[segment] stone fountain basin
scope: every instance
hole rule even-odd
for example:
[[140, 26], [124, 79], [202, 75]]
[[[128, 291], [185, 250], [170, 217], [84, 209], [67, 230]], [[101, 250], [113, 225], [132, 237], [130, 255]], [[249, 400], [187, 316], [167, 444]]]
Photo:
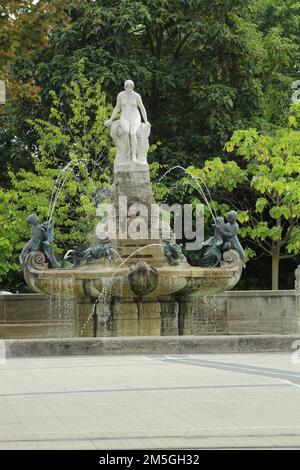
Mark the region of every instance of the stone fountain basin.
[[[110, 297], [123, 298], [136, 298], [137, 296], [132, 289], [128, 277], [130, 267], [120, 267], [120, 262], [97, 261], [81, 266], [77, 269], [49, 269], [41, 252], [33, 252], [28, 257], [25, 264], [24, 274], [28, 284], [35, 292], [79, 298], [99, 298], [103, 300]], [[177, 266], [167, 266], [157, 267], [158, 279], [156, 287], [149, 293], [142, 297], [162, 297], [177, 293], [187, 296], [202, 296], [217, 293], [231, 288], [239, 281], [241, 273], [241, 263], [237, 260], [236, 253], [229, 251], [228, 258], [220, 268], [206, 268], [192, 267], [187, 264], [181, 264]]]

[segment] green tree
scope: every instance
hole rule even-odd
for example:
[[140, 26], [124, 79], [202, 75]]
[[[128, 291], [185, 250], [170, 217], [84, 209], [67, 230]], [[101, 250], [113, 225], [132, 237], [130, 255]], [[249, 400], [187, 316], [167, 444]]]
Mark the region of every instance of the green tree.
[[247, 17], [250, 22], [254, 22], [264, 39], [264, 79], [262, 83], [261, 108], [263, 116], [266, 122], [275, 123], [284, 126], [288, 115], [291, 92], [291, 82], [299, 78], [300, 52], [300, 3], [294, 0], [256, 0], [252, 2], [252, 8], [247, 11]]
[[48, 120], [37, 119], [31, 123], [38, 137], [36, 151], [34, 157], [34, 171], [22, 169], [18, 173], [9, 172], [12, 185], [10, 189], [0, 192], [0, 221], [7, 211], [13, 215], [0, 226], [0, 246], [5, 248], [1, 253], [0, 279], [16, 270], [18, 254], [29, 234], [29, 228], [25, 220], [30, 213], [36, 213], [43, 220], [53, 216], [55, 223], [55, 247], [58, 254], [75, 244], [85, 243], [92, 234], [96, 223], [97, 198], [102, 189], [110, 184], [110, 173], [113, 150], [109, 150], [109, 134], [103, 123], [108, 119], [110, 110], [106, 103], [100, 80], [94, 84], [84, 76], [84, 63], [81, 62], [72, 82], [68, 85], [63, 85], [66, 95], [64, 105], [54, 92], [52, 94], [52, 106]]
[[[264, 36], [246, 14], [252, 2], [241, 0], [142, 0], [102, 0], [90, 1], [84, 0], [68, 10], [68, 22], [63, 22], [52, 29], [47, 46], [32, 56], [27, 63], [15, 61], [11, 68], [11, 74], [21, 80], [24, 74], [34, 77], [36, 83], [41, 89], [42, 102], [38, 111], [43, 116], [48, 105], [48, 91], [53, 88], [63, 100], [62, 80], [69, 82], [80, 58], [85, 57], [88, 77], [103, 77], [103, 85], [110, 101], [114, 101], [126, 78], [132, 78], [143, 97], [153, 126], [152, 135], [153, 140], [162, 142], [153, 156], [157, 160], [170, 166], [180, 161], [186, 165], [192, 164], [200, 153], [202, 161], [218, 152], [236, 129], [249, 127], [267, 119], [279, 120], [273, 109], [283, 109], [289, 98], [281, 89], [288, 90], [292, 80], [285, 72], [288, 63], [292, 60], [289, 42], [273, 34], [273, 43], [278, 47], [276, 59], [276, 71], [283, 76], [275, 82], [272, 73], [275, 63], [271, 59], [272, 41], [265, 42]], [[266, 112], [266, 102], [274, 104], [272, 110]], [[271, 87], [264, 87], [264, 83], [270, 79]], [[271, 94], [270, 98], [262, 96], [264, 91]]]
[[[68, 21], [67, 11], [72, 2], [67, 0], [63, 2], [59, 0], [5, 0], [0, 2], [0, 79], [5, 79], [7, 91], [7, 104], [0, 107], [0, 186], [9, 186], [9, 179], [7, 173], [8, 165], [15, 170], [21, 168], [33, 168], [31, 155], [36, 145], [36, 137], [27, 120], [30, 115], [33, 119], [38, 116], [46, 119], [49, 113], [49, 105], [46, 109], [39, 104], [41, 89], [37, 84], [32, 69], [33, 65], [32, 58], [36, 51], [43, 49], [47, 43], [52, 29], [55, 24]], [[23, 73], [18, 73], [19, 69]]]
[[3, 288], [8, 287], [7, 276], [12, 272], [18, 270], [18, 265], [16, 261], [15, 251], [15, 247], [19, 239], [20, 234], [19, 229], [19, 225], [17, 220], [15, 208], [13, 202], [13, 196], [11, 192], [7, 192], [0, 188], [0, 284]]
[[[281, 260], [292, 258], [300, 252], [300, 133], [297, 129], [299, 125], [299, 105], [295, 105], [287, 127], [278, 129], [269, 134], [259, 133], [256, 129], [240, 130], [236, 131], [229, 142], [225, 146], [227, 152], [235, 154], [236, 160], [223, 162], [219, 157], [205, 163], [204, 167], [200, 169], [190, 168], [189, 170], [194, 177], [203, 179], [218, 197], [219, 203], [215, 202], [213, 206], [217, 209], [226, 210], [233, 207], [239, 210], [239, 220], [244, 224], [241, 230], [241, 236], [248, 239], [267, 255], [272, 258], [272, 289], [278, 289], [279, 265]], [[228, 193], [220, 197], [220, 188]], [[248, 254], [252, 256], [256, 253], [251, 249]]]
[[7, 82], [9, 95], [10, 98], [17, 95], [28, 96], [39, 96], [39, 90], [35, 83], [33, 78], [29, 75], [21, 80], [15, 80], [9, 72], [9, 66], [15, 59], [24, 66], [35, 51], [46, 45], [48, 38], [50, 28], [56, 23], [63, 19], [67, 20], [66, 10], [70, 2], [58, 0], [41, 0], [37, 1], [29, 0], [3, 0], [0, 5], [0, 78], [5, 78]]

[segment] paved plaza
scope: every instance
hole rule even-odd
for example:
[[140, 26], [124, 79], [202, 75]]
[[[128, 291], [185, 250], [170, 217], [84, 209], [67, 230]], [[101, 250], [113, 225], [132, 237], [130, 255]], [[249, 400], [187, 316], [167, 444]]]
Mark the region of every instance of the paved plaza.
[[184, 449], [219, 448], [300, 448], [300, 364], [294, 364], [290, 354], [271, 354], [125, 356], [61, 357], [11, 359], [0, 366], [0, 449], [154, 449], [179, 448]]

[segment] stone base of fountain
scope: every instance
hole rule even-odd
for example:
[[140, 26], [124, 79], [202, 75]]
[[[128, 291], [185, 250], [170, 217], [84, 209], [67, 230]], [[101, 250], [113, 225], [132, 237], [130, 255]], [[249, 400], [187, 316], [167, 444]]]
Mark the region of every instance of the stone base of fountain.
[[81, 266], [77, 269], [49, 269], [42, 252], [33, 252], [27, 257], [24, 272], [27, 283], [34, 291], [62, 298], [64, 297], [76, 299], [75, 308], [75, 336], [138, 336], [191, 334], [192, 302], [195, 298], [210, 294], [217, 293], [232, 287], [238, 282], [241, 274], [241, 264], [236, 252], [232, 250], [225, 254], [222, 266], [217, 268], [197, 268], [189, 266], [184, 259], [176, 266], [170, 266], [155, 259], [139, 257], [130, 261], [127, 266], [122, 266], [122, 260], [114, 261], [113, 265], [106, 261], [95, 261]]

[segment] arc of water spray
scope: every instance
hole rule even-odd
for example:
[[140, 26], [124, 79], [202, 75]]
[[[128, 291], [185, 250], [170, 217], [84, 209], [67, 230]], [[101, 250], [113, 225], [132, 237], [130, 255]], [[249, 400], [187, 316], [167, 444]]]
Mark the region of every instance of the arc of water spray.
[[157, 246], [162, 246], [162, 244], [160, 243], [153, 243], [151, 244], [150, 244], [140, 247], [135, 250], [118, 266], [113, 274], [112, 278], [114, 278], [114, 277], [121, 268], [124, 267], [124, 266], [131, 257], [140, 251], [148, 247]]
[[[213, 214], [213, 209], [210, 204], [204, 192], [196, 178], [191, 174], [188, 170], [181, 166], [175, 166], [167, 171], [165, 174], [166, 174], [174, 169], [178, 169], [177, 168], [182, 170], [189, 175], [196, 184], [198, 188], [198, 189], [193, 186], [199, 193], [202, 197], [208, 206], [212, 217], [214, 221], [216, 221], [215, 217], [217, 216], [214, 212]], [[212, 199], [210, 192], [206, 184], [201, 177], [200, 178], [206, 189], [210, 198], [211, 202], [213, 202]]]
[[56, 190], [54, 199], [53, 200], [51, 195], [51, 197], [48, 214], [48, 222], [52, 219], [54, 210], [60, 194], [69, 175], [73, 170], [74, 166], [64, 171], [63, 176], [60, 177], [62, 178], [59, 178], [57, 183], [52, 193], [53, 195]]
[[[59, 175], [56, 180], [54, 187], [51, 194], [48, 212], [48, 217], [47, 221], [49, 222], [51, 219], [59, 196], [63, 188], [68, 177], [73, 170], [76, 165], [80, 164], [84, 165], [87, 172], [86, 163], [87, 162], [83, 160], [78, 158], [74, 160], [67, 163], [61, 170]], [[94, 161], [93, 162], [94, 166], [100, 166], [100, 164]], [[100, 156], [101, 157], [105, 149], [103, 149]], [[69, 168], [71, 164], [73, 167]]]
[[59, 182], [63, 175], [70, 163], [70, 161], [64, 168], [60, 170], [60, 172], [55, 181], [55, 183], [51, 193], [49, 205], [47, 217], [47, 221], [51, 220], [50, 219], [50, 216], [54, 195], [58, 186]]
[[[197, 186], [199, 194], [200, 194], [205, 202], [208, 206], [212, 217], [215, 223], [216, 221], [216, 214], [210, 204], [204, 192], [196, 178], [186, 169], [179, 165], [177, 165], [167, 170], [164, 174], [160, 179], [161, 180], [169, 173], [174, 170], [176, 169], [180, 169], [189, 175], [189, 177], [193, 179]], [[211, 202], [213, 202], [209, 189], [206, 184], [200, 176], [199, 178], [205, 187], [209, 196]], [[192, 187], [197, 190], [194, 186]]]
[[[61, 171], [59, 176], [58, 177], [54, 186], [54, 188], [51, 195], [50, 203], [48, 215], [48, 221], [52, 218], [54, 210], [60, 194], [70, 174], [71, 173], [72, 173], [74, 168], [79, 164], [83, 164], [85, 167], [85, 162], [81, 160], [78, 159], [68, 163]], [[53, 200], [53, 197], [53, 196], [55, 192], [55, 196]], [[52, 201], [52, 205], [51, 207], [51, 203]], [[72, 165], [71, 167], [69, 166]]]

